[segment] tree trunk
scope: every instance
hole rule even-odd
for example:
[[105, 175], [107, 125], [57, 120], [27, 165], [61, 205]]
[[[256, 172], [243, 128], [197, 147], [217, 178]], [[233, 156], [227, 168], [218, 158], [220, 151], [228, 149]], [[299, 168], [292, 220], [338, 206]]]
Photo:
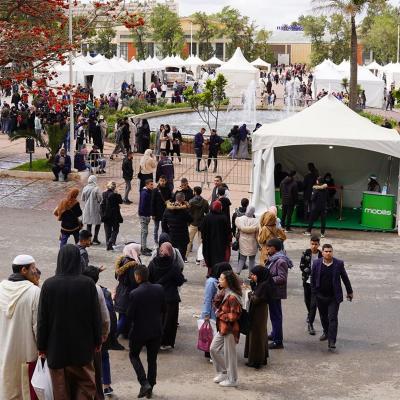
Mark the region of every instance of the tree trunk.
[[355, 16], [351, 16], [351, 46], [350, 69], [350, 93], [349, 106], [352, 110], [356, 110], [358, 98], [357, 81], [358, 64], [357, 61], [357, 34], [356, 27]]

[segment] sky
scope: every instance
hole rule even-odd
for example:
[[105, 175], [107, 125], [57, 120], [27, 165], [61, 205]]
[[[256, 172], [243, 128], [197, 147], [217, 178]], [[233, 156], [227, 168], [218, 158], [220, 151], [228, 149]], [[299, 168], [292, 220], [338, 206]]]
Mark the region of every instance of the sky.
[[[297, 19], [301, 14], [310, 14], [312, 10], [311, 0], [179, 0], [179, 11], [181, 16], [187, 16], [199, 10], [209, 13], [217, 12], [225, 6], [229, 5], [240, 10], [243, 15], [246, 15], [253, 19], [260, 28], [264, 27], [270, 30], [275, 30], [278, 25], [289, 24]], [[398, 5], [398, 0], [390, 0], [391, 4]]]

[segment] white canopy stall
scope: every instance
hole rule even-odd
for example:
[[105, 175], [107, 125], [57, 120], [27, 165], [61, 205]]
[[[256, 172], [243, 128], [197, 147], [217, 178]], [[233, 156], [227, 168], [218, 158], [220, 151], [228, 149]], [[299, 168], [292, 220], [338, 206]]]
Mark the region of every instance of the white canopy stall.
[[271, 71], [271, 64], [268, 63], [263, 60], [260, 57], [258, 58], [252, 62], [251, 63], [253, 66], [261, 70], [264, 70]]
[[251, 82], [254, 81], [257, 88], [259, 84], [259, 70], [252, 65], [245, 58], [240, 48], [237, 48], [232, 58], [220, 67], [216, 69], [216, 74], [222, 73], [228, 81], [226, 88], [226, 95], [231, 98], [231, 104], [235, 103], [240, 104], [242, 95], [248, 88]]
[[216, 67], [220, 66], [224, 64], [224, 62], [220, 60], [220, 59], [215, 56], [213, 56], [213, 57], [203, 63], [203, 65], [211, 67]]
[[193, 72], [195, 78], [200, 78], [201, 68], [204, 64], [204, 62], [197, 56], [190, 55], [185, 61], [185, 65], [187, 69]]
[[395, 88], [399, 88], [400, 86], [400, 63], [390, 63], [383, 67], [383, 70], [386, 76], [386, 87], [389, 89], [394, 84]]
[[384, 67], [378, 63], [374, 60], [374, 61], [367, 65], [365, 67], [373, 73], [374, 75], [379, 77], [381, 79], [384, 71]]
[[[389, 193], [397, 195], [399, 186], [398, 178], [400, 151], [400, 136], [397, 131], [381, 127], [354, 112], [330, 94], [321, 100], [300, 112], [275, 123], [265, 124], [254, 133], [252, 145], [253, 155], [253, 173], [252, 182], [253, 192], [252, 201], [258, 214], [275, 203], [274, 166], [280, 162], [285, 170], [296, 170], [299, 176], [305, 176], [308, 162], [313, 162], [322, 175], [327, 172], [332, 172], [337, 184], [344, 186], [344, 206], [349, 207], [359, 207], [362, 196], [362, 192], [366, 190], [369, 174], [376, 174], [381, 184], [388, 184]], [[399, 197], [397, 203], [397, 216], [399, 216]]]

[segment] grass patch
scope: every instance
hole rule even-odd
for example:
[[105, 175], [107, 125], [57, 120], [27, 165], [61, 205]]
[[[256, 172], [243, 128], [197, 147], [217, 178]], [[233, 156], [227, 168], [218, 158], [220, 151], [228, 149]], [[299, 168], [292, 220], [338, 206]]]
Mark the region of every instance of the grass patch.
[[[50, 164], [49, 163], [47, 159], [39, 159], [37, 160], [33, 160], [32, 163], [32, 171], [37, 172], [51, 172], [52, 170], [52, 165]], [[30, 163], [28, 162], [23, 164], [22, 164], [14, 168], [13, 169], [13, 170], [26, 171], [30, 171]]]

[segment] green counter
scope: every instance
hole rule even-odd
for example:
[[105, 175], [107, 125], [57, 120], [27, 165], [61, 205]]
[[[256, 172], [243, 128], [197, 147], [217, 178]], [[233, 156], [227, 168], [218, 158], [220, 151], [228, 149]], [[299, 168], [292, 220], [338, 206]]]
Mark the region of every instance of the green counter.
[[372, 192], [363, 192], [362, 207], [361, 225], [370, 228], [376, 228], [384, 230], [392, 230], [395, 225], [395, 220], [394, 216], [396, 209], [396, 197], [393, 195], [384, 195], [380, 193]]

